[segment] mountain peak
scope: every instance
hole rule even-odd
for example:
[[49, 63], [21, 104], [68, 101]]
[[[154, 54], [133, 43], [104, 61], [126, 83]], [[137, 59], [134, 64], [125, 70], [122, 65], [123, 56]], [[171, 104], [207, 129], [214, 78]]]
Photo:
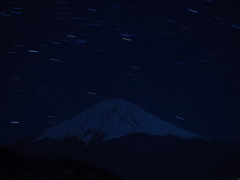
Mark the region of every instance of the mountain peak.
[[71, 119], [63, 122], [55, 126], [44, 131], [42, 135], [35, 140], [38, 140], [46, 138], [57, 139], [62, 139], [74, 136], [76, 136], [81, 140], [87, 142], [97, 138], [98, 139], [104, 141], [122, 137], [130, 134], [139, 133], [147, 134], [164, 136], [171, 135], [177, 136], [183, 138], [194, 138], [199, 136], [197, 135], [174, 126], [148, 113], [142, 109], [126, 100], [119, 98], [121, 99], [116, 99], [103, 101], [97, 104]]

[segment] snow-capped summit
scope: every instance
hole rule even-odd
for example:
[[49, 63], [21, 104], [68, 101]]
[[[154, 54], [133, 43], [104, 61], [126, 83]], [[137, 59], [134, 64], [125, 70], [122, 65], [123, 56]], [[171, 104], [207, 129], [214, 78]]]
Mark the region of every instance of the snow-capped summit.
[[42, 135], [35, 140], [40, 140], [45, 138], [58, 139], [63, 139], [75, 136], [81, 140], [87, 142], [95, 138], [105, 141], [113, 139], [118, 138], [131, 134], [136, 133], [140, 133], [154, 135], [159, 135], [163, 136], [172, 135], [177, 136], [183, 138], [194, 138], [200, 136], [182, 129], [161, 120], [133, 104], [125, 100], [121, 99], [117, 99], [113, 100], [103, 101], [97, 104], [83, 112], [79, 115], [69, 120], [63, 122], [55, 126], [44, 131]]

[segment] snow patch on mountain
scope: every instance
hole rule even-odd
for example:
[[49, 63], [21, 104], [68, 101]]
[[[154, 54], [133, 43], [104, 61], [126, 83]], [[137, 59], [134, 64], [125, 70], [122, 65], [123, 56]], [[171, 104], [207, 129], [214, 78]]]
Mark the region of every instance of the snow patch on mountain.
[[95, 138], [101, 139], [101, 141], [107, 141], [113, 139], [122, 137], [130, 134], [137, 133], [141, 133], [153, 135], [158, 135], [162, 136], [173, 135], [177, 136], [181, 138], [195, 138], [200, 136], [177, 127], [159, 119], [133, 104], [125, 100], [121, 99], [114, 100], [110, 100], [101, 102], [83, 112], [79, 115], [69, 120], [63, 122], [53, 127], [48, 129], [41, 134], [35, 141], [41, 140], [45, 138], [58, 139], [64, 139], [70, 137], [75, 136], [86, 143]]

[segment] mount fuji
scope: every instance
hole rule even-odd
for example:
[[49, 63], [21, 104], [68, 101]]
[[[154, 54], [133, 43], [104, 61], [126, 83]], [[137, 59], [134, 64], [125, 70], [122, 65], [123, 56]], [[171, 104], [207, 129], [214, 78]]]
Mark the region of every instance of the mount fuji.
[[168, 135], [176, 136], [182, 138], [196, 138], [201, 136], [182, 129], [163, 121], [152, 115], [135, 105], [123, 99], [115, 99], [101, 102], [83, 112], [79, 115], [69, 120], [63, 122], [55, 126], [44, 131], [40, 136], [35, 139], [35, 141], [42, 140], [46, 138], [53, 140], [59, 140], [68, 138], [73, 136], [86, 143], [96, 139], [104, 142], [113, 139], [123, 137], [127, 135], [136, 133], [153, 135], [162, 136], [170, 136]]
[[99, 168], [107, 170], [123, 178], [123, 180], [144, 180], [148, 179], [157, 180], [161, 179], [168, 180], [180, 179], [191, 180], [233, 179], [231, 177], [240, 177], [240, 170], [239, 166], [240, 156], [240, 143], [233, 143], [210, 140], [206, 138], [179, 128], [164, 121], [146, 112], [142, 109], [127, 101], [122, 99], [115, 99], [101, 102], [90, 108], [73, 118], [65, 121], [36, 135], [6, 146], [7, 147], [29, 157], [40, 157], [69, 158], [85, 162]]

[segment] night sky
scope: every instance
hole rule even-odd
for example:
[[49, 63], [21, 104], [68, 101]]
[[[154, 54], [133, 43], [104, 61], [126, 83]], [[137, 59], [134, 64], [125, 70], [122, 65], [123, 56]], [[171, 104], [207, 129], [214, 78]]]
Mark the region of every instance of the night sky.
[[8, 142], [31, 135], [72, 117], [102, 100], [120, 98], [126, 99], [158, 117], [177, 126], [210, 138], [233, 141], [240, 141], [240, 16], [238, 1], [228, 0], [224, 1], [212, 0], [115, 0], [63, 0], [33, 0], [11, 1], [5, 0], [0, 2], [0, 80], [1, 84], [0, 93], [0, 144]]

